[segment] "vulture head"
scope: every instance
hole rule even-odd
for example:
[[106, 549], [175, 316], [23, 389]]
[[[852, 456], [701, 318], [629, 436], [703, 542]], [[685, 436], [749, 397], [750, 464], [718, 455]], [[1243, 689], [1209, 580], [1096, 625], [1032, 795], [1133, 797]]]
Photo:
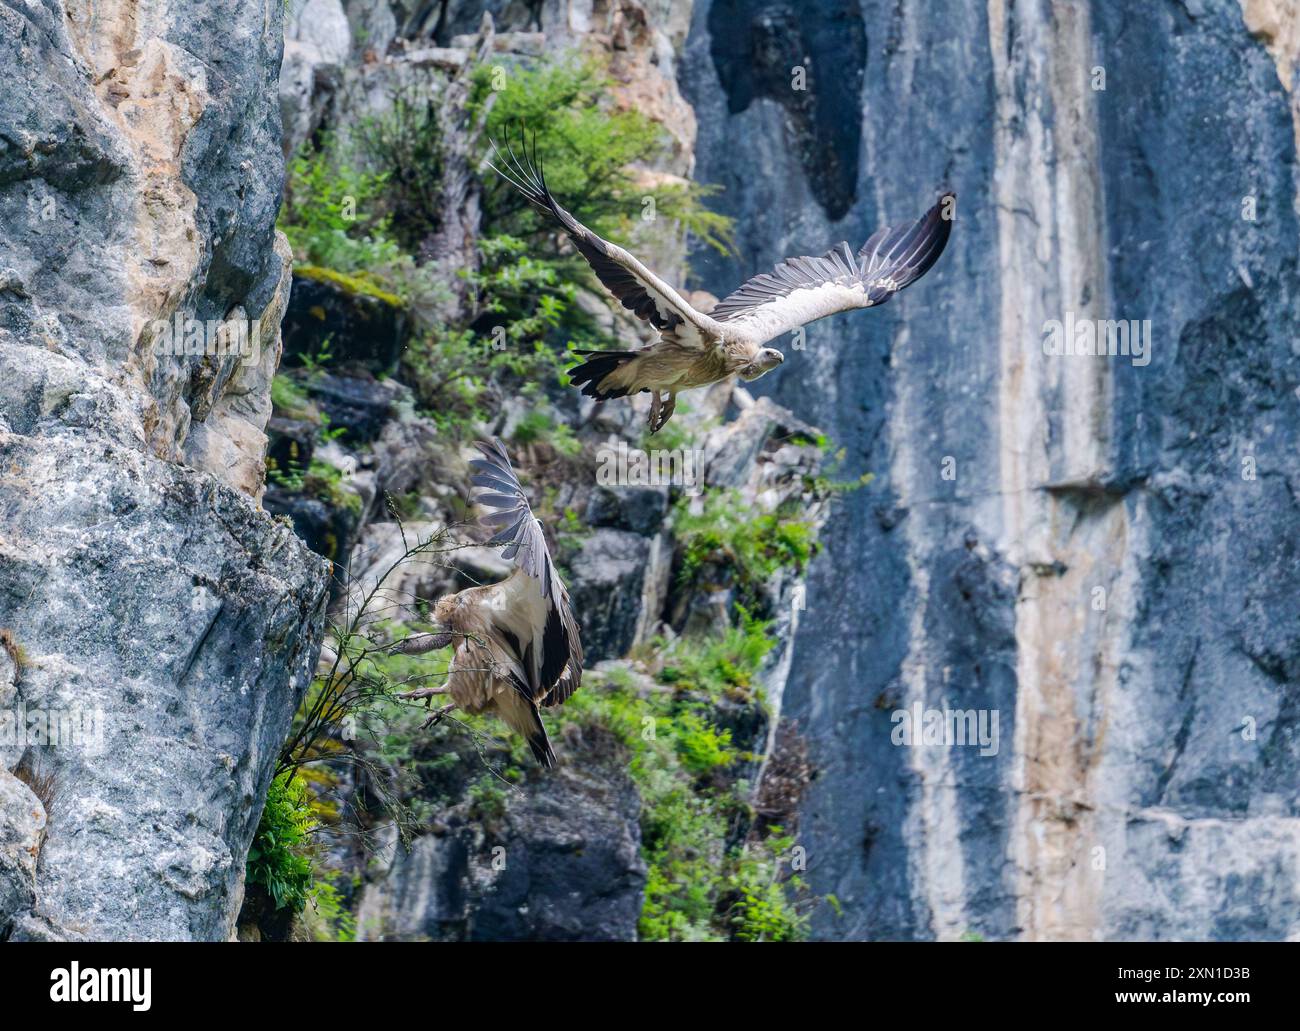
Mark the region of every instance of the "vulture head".
[[455, 614], [462, 602], [459, 594], [442, 597], [436, 604], [433, 611], [433, 623], [443, 627], [449, 627], [453, 625]]
[[760, 349], [756, 356], [738, 370], [739, 376], [746, 381], [755, 380], [783, 363], [784, 357], [780, 351], [773, 348], [765, 347]]

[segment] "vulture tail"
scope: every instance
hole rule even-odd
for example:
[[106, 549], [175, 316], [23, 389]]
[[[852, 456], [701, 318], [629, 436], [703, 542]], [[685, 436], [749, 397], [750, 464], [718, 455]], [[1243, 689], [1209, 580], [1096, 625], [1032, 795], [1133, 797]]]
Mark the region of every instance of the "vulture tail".
[[624, 365], [637, 357], [637, 352], [578, 350], [576, 354], [587, 357], [587, 361], [569, 370], [570, 383], [575, 386], [586, 384], [581, 393], [601, 401], [626, 396], [629, 392], [626, 386], [611, 386], [603, 389], [601, 384], [609, 375], [616, 372]]
[[516, 688], [497, 696], [496, 705], [498, 714], [513, 731], [525, 738], [534, 756], [543, 767], [550, 768], [556, 766], [556, 757], [551, 745], [537, 706], [517, 684]]
[[532, 713], [534, 725], [525, 736], [534, 756], [541, 765], [547, 769], [554, 768], [557, 763], [556, 757], [537, 709], [533, 708]]

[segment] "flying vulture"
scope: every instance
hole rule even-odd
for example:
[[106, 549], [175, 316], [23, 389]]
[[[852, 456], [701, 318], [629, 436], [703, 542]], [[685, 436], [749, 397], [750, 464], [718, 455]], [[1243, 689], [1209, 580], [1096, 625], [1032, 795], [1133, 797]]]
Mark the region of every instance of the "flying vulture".
[[487, 163], [548, 218], [559, 225], [613, 296], [660, 333], [658, 341], [634, 351], [578, 351], [588, 360], [570, 371], [570, 380], [587, 395], [601, 401], [642, 392], [652, 393], [649, 428], [652, 433], [664, 426], [673, 413], [678, 391], [708, 385], [734, 373], [749, 382], [784, 362], [782, 352], [763, 344], [804, 324], [843, 311], [880, 305], [925, 274], [945, 248], [955, 213], [955, 193], [944, 193], [932, 208], [915, 221], [877, 230], [855, 255], [845, 241], [818, 257], [791, 257], [749, 280], [705, 314], [697, 310], [630, 253], [596, 235], [560, 206], [547, 187], [541, 166], [523, 145], [519, 154], [507, 143], [505, 154], [492, 142], [497, 164]]
[[438, 600], [432, 618], [442, 630], [438, 634], [414, 636], [397, 647], [403, 652], [417, 654], [456, 644], [445, 686], [408, 692], [403, 697], [420, 698], [449, 693], [452, 703], [437, 711], [431, 721], [458, 707], [470, 713], [493, 712], [527, 741], [536, 759], [548, 769], [556, 762], [538, 707], [561, 705], [579, 687], [584, 659], [578, 627], [571, 609], [568, 593], [552, 561], [539, 520], [534, 516], [501, 442], [494, 439], [491, 443], [475, 442], [483, 457], [469, 463], [476, 471], [470, 481], [481, 490], [476, 502], [493, 510], [481, 521], [498, 530], [487, 543], [503, 546], [503, 556], [516, 562], [510, 576], [496, 584], [471, 588]]

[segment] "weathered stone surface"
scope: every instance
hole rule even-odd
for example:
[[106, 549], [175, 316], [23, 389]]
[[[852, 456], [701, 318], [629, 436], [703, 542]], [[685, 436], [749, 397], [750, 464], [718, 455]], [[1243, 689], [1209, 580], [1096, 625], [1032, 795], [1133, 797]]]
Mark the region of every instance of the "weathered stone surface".
[[643, 595], [651, 571], [651, 551], [657, 543], [635, 532], [599, 527], [583, 541], [581, 549], [573, 563], [574, 573], [569, 588], [575, 611], [579, 614], [582, 627], [584, 649], [590, 661], [620, 657], [634, 644], [643, 609]]
[[[287, 292], [287, 253], [273, 233], [283, 176], [274, 94], [281, 44], [281, 6], [175, 0], [42, 3], [0, 5], [0, 49], [15, 64], [0, 101], [0, 609], [0, 626], [23, 656], [15, 699], [28, 712], [73, 721], [81, 734], [25, 742], [55, 782], [31, 898], [7, 898], [0, 913], [13, 938], [227, 938], [239, 905], [246, 852], [289, 717], [306, 685], [320, 637], [326, 567], [253, 502], [261, 489], [269, 386], [279, 354], [278, 324]], [[208, 346], [243, 320], [263, 320], [252, 355], [160, 352], [158, 319], [203, 322]], [[6, 794], [3, 820], [20, 817]]]
[[334, 427], [345, 427], [344, 439], [353, 443], [365, 444], [373, 442], [379, 436], [392, 414], [394, 405], [401, 394], [401, 386], [390, 380], [378, 380], [368, 375], [346, 375], [332, 372], [316, 375], [310, 382], [309, 393]]
[[[227, 393], [247, 393], [251, 374], [236, 356], [157, 354], [155, 321], [189, 317], [215, 325], [233, 318], [262, 319], [268, 329], [262, 352], [275, 353], [285, 255], [273, 246], [273, 224], [282, 182], [282, 163], [263, 158], [267, 147], [278, 148], [279, 128], [264, 92], [279, 55], [279, 29], [254, 8], [236, 4], [219, 29], [199, 16], [203, 3], [158, 4], [136, 19], [127, 3], [65, 5], [42, 3], [0, 11], [0, 43], [19, 66], [0, 109], [0, 205], [0, 338], [6, 345], [5, 365], [29, 363], [20, 380], [6, 384], [3, 409], [10, 420], [16, 415], [80, 425], [93, 422], [116, 439], [143, 442], [165, 459], [181, 459], [191, 424], [218, 409], [204, 453], [232, 452], [211, 470], [246, 492], [255, 494], [266, 411], [220, 404]], [[20, 358], [27, 347], [46, 353]]]
[[[719, 207], [738, 218], [740, 261], [695, 254], [706, 287], [720, 294], [787, 254], [814, 253], [845, 236], [856, 248], [876, 226], [915, 215], [945, 186], [958, 191], [958, 220], [947, 253], [925, 280], [880, 310], [815, 323], [781, 370], [754, 384], [848, 449], [849, 473], [875, 472], [873, 486], [845, 497], [810, 583], [786, 695], [819, 772], [803, 802], [801, 829], [813, 892], [837, 895], [845, 915], [817, 914], [815, 933], [836, 938], [951, 938], [973, 930], [992, 938], [1282, 938], [1300, 935], [1297, 843], [1300, 719], [1293, 695], [1300, 645], [1290, 587], [1300, 576], [1296, 397], [1297, 259], [1294, 23], [1271, 4], [1120, 4], [807, 4], [700, 0], [681, 69], [701, 126], [697, 178], [723, 185]], [[848, 117], [817, 87], [799, 119], [770, 98], [788, 94], [790, 69], [738, 45], [777, 18], [798, 26], [810, 70], [863, 76]], [[892, 713], [913, 704], [999, 712], [1001, 749], [982, 759], [971, 749], [894, 748]], [[1153, 321], [1152, 361], [1045, 355], [1043, 325], [1066, 315]], [[828, 149], [870, 159], [852, 183], [805, 160]], [[835, 28], [844, 9], [868, 27], [864, 44]]]
[[279, 101], [284, 133], [282, 142], [285, 156], [289, 156], [308, 138], [319, 123], [322, 105], [339, 78], [352, 49], [352, 31], [340, 0], [299, 0], [286, 6], [284, 54], [279, 77]]
[[357, 915], [362, 937], [377, 939], [492, 940], [634, 940], [646, 873], [640, 854], [639, 799], [623, 765], [585, 752], [583, 766], [564, 765], [546, 777], [545, 787], [529, 783], [521, 795], [512, 793], [500, 819], [472, 821], [415, 841], [409, 853], [394, 845], [386, 878], [369, 887]]
[[21, 675], [20, 655], [9, 631], [0, 631], [0, 770], [10, 771], [18, 764], [26, 750], [25, 735], [19, 733], [21, 709], [21, 694], [18, 686]]
[[[266, 477], [265, 455], [268, 439], [265, 429], [271, 414], [271, 385], [281, 358], [280, 324], [290, 296], [292, 254], [284, 235], [276, 233], [275, 252], [281, 263], [281, 276], [274, 296], [258, 322], [255, 347], [247, 361], [240, 361], [220, 392], [212, 391], [203, 398], [201, 406], [195, 407], [183, 451], [184, 463], [198, 470], [207, 472], [240, 491], [260, 500]], [[230, 315], [231, 320], [245, 319], [244, 309], [237, 307]]]
[[585, 520], [588, 525], [610, 527], [649, 536], [657, 532], [662, 525], [668, 509], [668, 493], [665, 487], [599, 487], [592, 492], [585, 513]]
[[238, 909], [245, 855], [288, 721], [310, 677], [321, 624], [325, 570], [293, 534], [228, 487], [135, 450], [70, 438], [30, 439], [7, 433], [0, 436], [0, 492], [8, 512], [0, 557], [0, 619], [26, 653], [21, 689], [26, 710], [72, 714], [88, 732], [42, 751], [58, 791], [35, 885], [39, 912], [56, 925], [92, 937], [225, 939]]
[[26, 784], [4, 769], [0, 769], [0, 937], [6, 935], [12, 915], [29, 911], [35, 900], [35, 871], [46, 824], [46, 813], [43, 805]]

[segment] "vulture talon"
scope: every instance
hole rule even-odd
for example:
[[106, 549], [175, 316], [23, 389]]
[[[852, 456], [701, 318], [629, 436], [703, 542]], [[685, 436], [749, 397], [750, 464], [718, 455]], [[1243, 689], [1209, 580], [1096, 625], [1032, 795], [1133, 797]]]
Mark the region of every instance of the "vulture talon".
[[652, 401], [648, 421], [650, 435], [657, 433], [670, 420], [675, 408], [675, 393], [667, 393], [666, 398], [661, 398], [658, 391], [652, 391]]
[[421, 727], [421, 731], [437, 725], [443, 718], [456, 708], [455, 704], [453, 703], [444, 706], [435, 711], [425, 719]]
[[445, 687], [427, 688], [423, 688], [399, 693], [397, 697], [410, 700], [426, 699], [426, 708], [429, 703], [428, 699], [435, 695], [447, 693], [447, 688]]
[[660, 423], [658, 428], [662, 428], [670, 419], [675, 409], [675, 405], [676, 393], [669, 393], [663, 405]]

